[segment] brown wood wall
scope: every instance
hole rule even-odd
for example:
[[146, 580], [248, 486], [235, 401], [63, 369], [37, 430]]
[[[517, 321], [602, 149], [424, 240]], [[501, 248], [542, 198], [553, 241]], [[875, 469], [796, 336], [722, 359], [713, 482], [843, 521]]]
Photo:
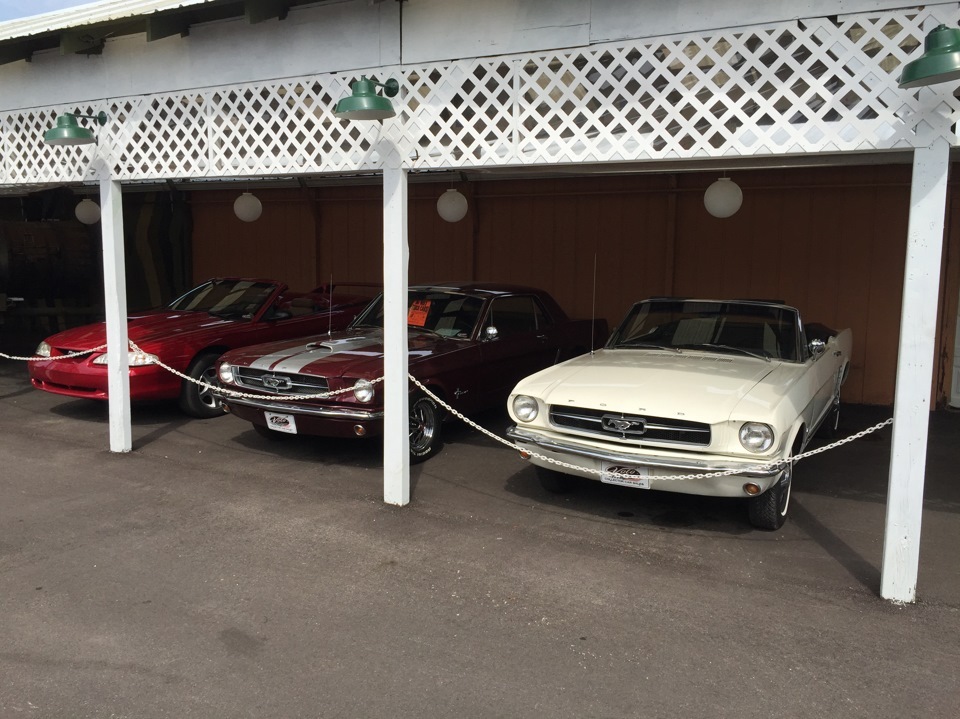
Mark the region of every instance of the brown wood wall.
[[[909, 165], [792, 169], [730, 173], [745, 194], [742, 209], [730, 219], [714, 219], [703, 209], [703, 192], [718, 176], [706, 173], [410, 185], [410, 282], [474, 279], [528, 284], [548, 288], [572, 316], [589, 317], [595, 300], [597, 314], [614, 326], [632, 302], [653, 295], [779, 299], [800, 308], [805, 320], [854, 329], [854, 357], [843, 400], [856, 403], [892, 404], [909, 202]], [[194, 280], [229, 274], [277, 277], [303, 290], [326, 281], [382, 281], [382, 192], [380, 186], [343, 186], [327, 188], [257, 191], [265, 210], [257, 223], [241, 223], [231, 213], [236, 192], [194, 193]], [[948, 395], [960, 272], [957, 267], [960, 233], [948, 219], [934, 401]], [[436, 198], [450, 186], [466, 194], [471, 211], [460, 223], [446, 223], [435, 213]], [[949, 217], [960, 217], [960, 194], [951, 186]]]

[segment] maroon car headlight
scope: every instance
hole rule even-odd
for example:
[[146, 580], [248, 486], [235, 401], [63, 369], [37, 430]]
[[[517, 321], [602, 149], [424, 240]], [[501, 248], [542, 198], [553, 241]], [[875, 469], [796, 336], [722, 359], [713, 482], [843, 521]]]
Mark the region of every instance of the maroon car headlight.
[[367, 380], [363, 379], [359, 379], [354, 385], [353, 389], [354, 395], [357, 401], [363, 403], [369, 403], [374, 399], [375, 391], [373, 384]]
[[[156, 363], [157, 358], [153, 355], [142, 351], [136, 352], [128, 351], [128, 367], [144, 366]], [[98, 356], [92, 360], [92, 364], [99, 365], [104, 365], [108, 364], [108, 355], [105, 353]]]
[[228, 384], [232, 384], [235, 378], [233, 366], [226, 362], [222, 362], [218, 368], [218, 376], [221, 382]]
[[51, 347], [46, 341], [42, 341], [38, 346], [34, 354], [37, 356], [50, 358], [51, 354]]
[[750, 452], [759, 453], [765, 452], [773, 445], [774, 439], [774, 433], [772, 428], [767, 424], [755, 422], [749, 422], [742, 425], [739, 431], [739, 437], [741, 445]]

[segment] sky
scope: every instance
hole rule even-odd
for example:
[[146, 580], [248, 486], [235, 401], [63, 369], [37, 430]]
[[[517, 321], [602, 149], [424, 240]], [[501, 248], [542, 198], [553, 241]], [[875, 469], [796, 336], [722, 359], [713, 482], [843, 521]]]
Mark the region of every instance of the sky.
[[0, 22], [27, 17], [90, 3], [96, 0], [0, 0]]

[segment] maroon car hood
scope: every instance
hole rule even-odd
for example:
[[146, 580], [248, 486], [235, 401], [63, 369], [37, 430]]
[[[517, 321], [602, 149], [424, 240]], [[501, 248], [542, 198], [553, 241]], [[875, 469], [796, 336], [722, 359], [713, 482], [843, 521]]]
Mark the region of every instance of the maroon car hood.
[[[221, 319], [202, 312], [174, 311], [162, 309], [142, 312], [128, 317], [128, 338], [147, 351], [155, 351], [158, 347], [158, 343], [195, 334], [219, 334], [219, 328], [238, 324], [234, 321]], [[46, 340], [52, 347], [67, 350], [86, 350], [106, 344], [105, 322], [100, 322], [67, 330], [54, 335]]]
[[[260, 344], [231, 351], [224, 355], [223, 360], [235, 365], [276, 372], [310, 374], [327, 377], [376, 378], [383, 374], [383, 329], [359, 328], [316, 337], [305, 343], [303, 339]], [[462, 346], [452, 340], [423, 331], [411, 330], [408, 336], [409, 365], [413, 366], [417, 361], [441, 352], [445, 346], [451, 349]]]

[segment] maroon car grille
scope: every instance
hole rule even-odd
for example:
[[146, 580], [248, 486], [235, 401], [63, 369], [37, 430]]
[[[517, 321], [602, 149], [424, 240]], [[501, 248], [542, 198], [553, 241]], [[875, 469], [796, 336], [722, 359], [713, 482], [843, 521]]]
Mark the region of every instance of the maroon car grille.
[[236, 383], [242, 387], [275, 394], [287, 395], [324, 393], [330, 389], [326, 378], [309, 375], [277, 372], [234, 366], [234, 374]]
[[596, 434], [612, 441], [629, 443], [650, 442], [663, 442], [699, 446], [709, 446], [711, 439], [711, 430], [709, 424], [665, 418], [626, 414], [586, 408], [558, 406], [550, 406], [550, 423], [557, 427], [579, 430]]

